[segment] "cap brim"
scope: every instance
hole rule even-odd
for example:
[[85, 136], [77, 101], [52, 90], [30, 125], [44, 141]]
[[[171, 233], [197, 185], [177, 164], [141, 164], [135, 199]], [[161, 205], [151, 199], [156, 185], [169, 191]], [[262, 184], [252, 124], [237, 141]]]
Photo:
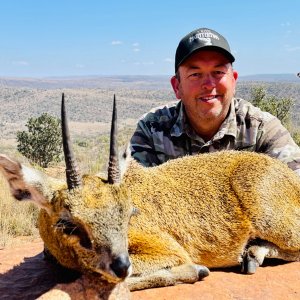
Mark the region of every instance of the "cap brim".
[[196, 48], [189, 53], [189, 54], [182, 58], [182, 60], [178, 63], [176, 67], [176, 71], [177, 71], [180, 65], [189, 57], [196, 52], [203, 50], [208, 50], [206, 49], [213, 50], [219, 52], [225, 56], [229, 61], [231, 63], [233, 63], [235, 60], [234, 56], [231, 53], [224, 49], [220, 47], [216, 46], [204, 46], [200, 48]]

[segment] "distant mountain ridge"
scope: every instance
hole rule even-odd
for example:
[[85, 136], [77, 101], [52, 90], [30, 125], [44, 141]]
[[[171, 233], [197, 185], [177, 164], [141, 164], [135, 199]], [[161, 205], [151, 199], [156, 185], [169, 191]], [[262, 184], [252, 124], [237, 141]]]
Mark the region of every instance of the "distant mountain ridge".
[[298, 74], [254, 74], [256, 75], [252, 75], [240, 76], [238, 80], [243, 81], [254, 81], [273, 82], [296, 82], [300, 83], [300, 78], [296, 75]]
[[114, 88], [143, 89], [152, 90], [170, 88], [169, 76], [128, 76], [98, 76], [81, 76], [59, 77], [31, 78], [22, 78], [0, 77], [0, 87], [31, 88], [51, 89], [66, 88], [103, 88], [107, 89]]
[[[60, 118], [60, 104], [62, 92], [64, 92], [68, 106], [68, 112], [73, 128], [77, 128], [78, 135], [86, 136], [105, 131], [109, 132], [109, 126], [111, 119], [112, 98], [116, 95], [118, 106], [119, 124], [125, 128], [135, 127], [138, 119], [146, 112], [153, 108], [176, 100], [170, 81], [170, 76], [91, 76], [85, 77], [43, 78], [0, 78], [0, 138], [11, 139], [15, 138], [16, 131], [25, 129], [25, 122], [31, 117], [36, 117], [46, 112]], [[283, 79], [288, 77], [275, 75], [271, 77], [263, 77], [267, 80], [274, 80], [270, 82], [262, 81], [262, 77], [256, 76], [251, 76], [251, 80], [246, 81], [244, 76], [238, 82], [235, 96], [251, 101], [252, 89], [258, 86], [263, 86], [268, 94], [281, 98], [291, 97], [295, 102], [295, 106], [292, 112], [292, 118], [295, 125], [300, 127], [300, 78], [292, 82]]]
[[[99, 76], [96, 75], [92, 76], [80, 76], [58, 77], [32, 78], [2, 77], [0, 77], [0, 88], [5, 87], [49, 89], [68, 88], [122, 88], [147, 90], [170, 89], [170, 79], [171, 75], [151, 76], [144, 76], [140, 75], [132, 76]], [[239, 76], [238, 81], [261, 82], [291, 82], [300, 83], [300, 78], [295, 74], [257, 74], [255, 75]]]

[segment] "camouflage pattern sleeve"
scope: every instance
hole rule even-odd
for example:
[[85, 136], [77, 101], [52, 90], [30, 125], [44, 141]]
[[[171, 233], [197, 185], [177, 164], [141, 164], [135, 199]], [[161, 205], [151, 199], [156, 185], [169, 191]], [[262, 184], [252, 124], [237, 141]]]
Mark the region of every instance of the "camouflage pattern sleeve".
[[290, 168], [300, 175], [300, 149], [294, 141], [291, 136], [289, 132], [281, 123], [278, 119], [272, 116], [263, 124], [262, 132], [261, 136], [258, 140], [257, 145], [257, 149], [259, 152], [263, 152], [282, 161], [287, 164]]
[[161, 163], [158, 160], [157, 155], [154, 149], [153, 143], [152, 136], [148, 128], [145, 123], [141, 120], [137, 123], [137, 127], [130, 141], [131, 155], [132, 157], [146, 167], [158, 165]]

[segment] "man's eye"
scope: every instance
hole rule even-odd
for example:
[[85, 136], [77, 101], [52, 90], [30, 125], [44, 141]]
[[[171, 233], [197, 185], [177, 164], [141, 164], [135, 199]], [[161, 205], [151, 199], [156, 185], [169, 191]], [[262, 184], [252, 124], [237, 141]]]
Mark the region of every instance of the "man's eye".
[[214, 75], [217, 77], [221, 77], [225, 75], [226, 73], [226, 72], [218, 70], [216, 71], [214, 71]]
[[201, 78], [201, 73], [192, 73], [194, 74], [190, 74], [188, 77], [191, 79], [197, 79]]
[[196, 77], [200, 77], [201, 75], [201, 73], [193, 73], [192, 76]]

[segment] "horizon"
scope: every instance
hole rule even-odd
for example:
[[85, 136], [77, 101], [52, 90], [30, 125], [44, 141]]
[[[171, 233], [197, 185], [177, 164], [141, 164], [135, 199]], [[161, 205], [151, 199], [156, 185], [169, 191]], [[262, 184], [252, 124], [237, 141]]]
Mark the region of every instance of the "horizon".
[[[24, 79], [32, 79], [36, 80], [51, 79], [55, 79], [88, 78], [110, 78], [117, 77], [115, 78], [130, 77], [153, 77], [151, 78], [160, 77], [165, 77], [170, 78], [174, 75], [166, 74], [153, 74], [149, 75], [147, 74], [143, 75], [137, 74], [113, 74], [109, 75], [101, 74], [89, 74], [79, 75], [73, 74], [75, 75], [67, 75], [39, 76], [4, 76], [0, 75], [0, 79], [15, 79], [19, 80]], [[298, 74], [290, 73], [257, 73], [259, 74], [239, 75], [238, 77], [238, 81], [240, 78], [251, 77], [260, 77], [269, 76], [274, 77], [283, 76], [292, 77], [296, 77], [300, 78]]]
[[198, 0], [190, 0], [186, 6], [178, 5], [176, 1], [167, 0], [163, 1], [154, 0], [150, 3], [136, 0], [121, 1], [117, 0], [112, 3], [100, 3], [96, 0], [81, 1], [77, 0], [54, 0], [48, 3], [37, 0], [28, 0], [23, 2], [13, 0], [0, 3], [0, 23], [4, 29], [0, 34], [0, 77], [36, 78], [86, 76], [172, 76], [174, 69], [174, 59], [176, 48], [180, 39], [189, 32], [200, 27], [206, 27], [216, 30], [226, 38], [236, 59], [234, 67], [241, 77], [262, 74], [297, 74], [300, 70], [300, 20], [299, 16], [300, 2], [294, 0], [276, 1], [267, 0], [263, 2], [256, 0], [247, 3], [231, 0], [226, 2], [219, 0], [205, 4]]

